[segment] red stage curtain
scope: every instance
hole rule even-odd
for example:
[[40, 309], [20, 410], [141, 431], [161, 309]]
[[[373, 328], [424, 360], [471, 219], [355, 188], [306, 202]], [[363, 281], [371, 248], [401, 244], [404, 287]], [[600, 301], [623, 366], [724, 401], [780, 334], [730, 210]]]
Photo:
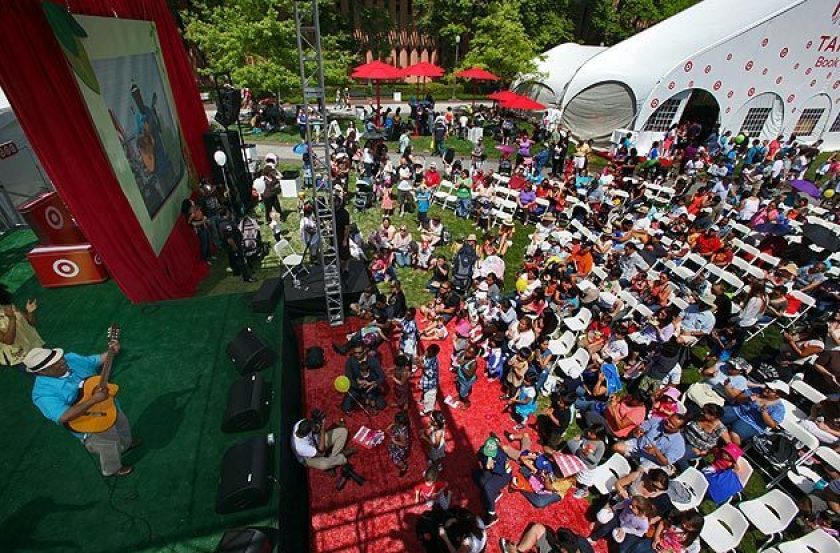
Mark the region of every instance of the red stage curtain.
[[[143, 302], [190, 296], [206, 272], [206, 265], [199, 260], [197, 238], [180, 217], [159, 255], [155, 255], [123, 194], [104, 152], [72, 73], [45, 17], [39, 0], [3, 0], [0, 4], [0, 52], [4, 53], [0, 67], [0, 82], [31, 144], [60, 195], [70, 209], [87, 238], [101, 257], [115, 281], [132, 302]], [[196, 81], [175, 23], [164, 0], [70, 0], [62, 3], [74, 14], [150, 20], [155, 22], [180, 124], [196, 168], [200, 174], [209, 174], [209, 166], [202, 142], [208, 123], [200, 101]]]

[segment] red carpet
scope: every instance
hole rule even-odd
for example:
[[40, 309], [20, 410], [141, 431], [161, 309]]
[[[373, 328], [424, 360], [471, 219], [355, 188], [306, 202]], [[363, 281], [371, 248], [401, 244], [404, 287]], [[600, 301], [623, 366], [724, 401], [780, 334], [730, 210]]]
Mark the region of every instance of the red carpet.
[[[369, 481], [361, 487], [350, 481], [341, 492], [335, 490], [335, 478], [319, 471], [309, 470], [310, 511], [312, 519], [312, 550], [318, 553], [353, 552], [381, 553], [420, 552], [422, 548], [414, 535], [414, 523], [423, 506], [414, 504], [414, 486], [421, 482], [426, 460], [420, 436], [422, 425], [415, 402], [411, 407], [412, 436], [411, 467], [407, 475], [400, 479], [387, 454], [387, 441], [372, 450], [362, 450], [352, 459], [353, 467]], [[498, 382], [487, 382], [482, 371], [471, 395], [472, 406], [469, 410], [453, 409], [443, 403], [445, 395], [457, 396], [453, 374], [448, 370], [451, 341], [441, 341], [441, 392], [438, 397], [438, 406], [447, 416], [447, 454], [441, 479], [450, 485], [454, 503], [463, 505], [478, 514], [482, 513], [478, 490], [471, 477], [471, 470], [477, 466], [476, 452], [491, 431], [501, 436], [515, 425], [508, 415], [503, 413]], [[327, 364], [322, 369], [304, 371], [305, 410], [317, 407], [326, 412], [329, 424], [344, 416], [340, 409], [341, 396], [333, 387], [334, 378], [342, 374], [345, 358], [332, 351], [331, 343], [343, 341], [346, 333], [360, 327], [359, 320], [354, 319], [334, 330], [326, 322], [310, 323], [297, 328], [303, 350], [317, 344], [325, 349]], [[495, 552], [499, 537], [517, 538], [530, 522], [540, 522], [550, 527], [563, 526], [584, 535], [589, 533], [589, 525], [584, 515], [588, 503], [568, 494], [563, 501], [540, 510], [535, 508], [519, 493], [509, 494], [505, 492], [498, 505], [499, 522], [489, 530], [487, 551]], [[364, 412], [356, 411], [345, 419], [351, 436], [362, 425], [383, 430], [392, 422], [396, 407], [389, 407], [371, 419]], [[386, 379], [393, 374], [393, 352], [387, 344], [380, 347]], [[416, 384], [419, 372], [414, 375], [414, 399], [420, 399]], [[388, 403], [394, 404], [394, 397], [389, 390]]]

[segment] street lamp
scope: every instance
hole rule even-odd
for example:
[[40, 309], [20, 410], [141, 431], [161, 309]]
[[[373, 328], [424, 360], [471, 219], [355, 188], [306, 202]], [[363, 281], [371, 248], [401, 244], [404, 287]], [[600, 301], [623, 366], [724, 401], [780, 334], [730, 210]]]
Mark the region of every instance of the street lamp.
[[[457, 69], [459, 57], [459, 48], [461, 37], [458, 33], [455, 37], [455, 62], [454, 66], [456, 70]], [[452, 86], [452, 92], [451, 99], [455, 101], [455, 89], [456, 81], [453, 75]]]

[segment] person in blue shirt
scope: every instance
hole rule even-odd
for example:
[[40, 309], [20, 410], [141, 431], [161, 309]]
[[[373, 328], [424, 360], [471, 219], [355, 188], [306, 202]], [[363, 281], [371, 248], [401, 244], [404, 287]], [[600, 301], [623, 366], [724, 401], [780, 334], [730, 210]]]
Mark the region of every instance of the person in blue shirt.
[[738, 404], [725, 406], [722, 421], [729, 429], [733, 442], [739, 446], [757, 435], [778, 427], [785, 417], [785, 407], [780, 398], [780, 394], [789, 394], [789, 386], [782, 381], [774, 380], [764, 384], [763, 388], [755, 387], [746, 389], [738, 399]]
[[487, 529], [498, 522], [496, 511], [496, 502], [503, 490], [513, 480], [512, 467], [508, 460], [508, 456], [503, 450], [501, 441], [495, 434], [491, 434], [489, 438], [485, 441], [478, 453], [479, 468], [473, 470], [473, 479], [480, 489], [482, 504], [485, 510], [483, 520]]
[[623, 455], [637, 458], [641, 466], [646, 469], [659, 466], [663, 467], [675, 463], [685, 455], [685, 442], [681, 431], [685, 423], [684, 415], [674, 414], [667, 418], [650, 418], [637, 428], [632, 439], [614, 444], [614, 451]]
[[[99, 373], [107, 354], [83, 356], [60, 349], [33, 348], [23, 360], [27, 372], [36, 375], [32, 391], [33, 403], [47, 419], [63, 426], [85, 414], [91, 407], [108, 398], [108, 390], [98, 389], [90, 399], [77, 403], [83, 381]], [[84, 434], [72, 432], [82, 443], [88, 451], [99, 456], [101, 472], [106, 476], [127, 476], [133, 472], [133, 466], [122, 463], [122, 454], [141, 445], [141, 440], [133, 439], [128, 419], [119, 407], [116, 424], [104, 432]], [[120, 350], [119, 341], [113, 340], [108, 348], [115, 356]]]

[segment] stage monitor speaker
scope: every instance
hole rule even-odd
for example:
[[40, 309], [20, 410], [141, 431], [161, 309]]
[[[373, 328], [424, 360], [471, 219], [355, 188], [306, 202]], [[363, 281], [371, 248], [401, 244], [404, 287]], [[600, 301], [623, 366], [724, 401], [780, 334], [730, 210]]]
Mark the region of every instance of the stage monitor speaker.
[[241, 441], [229, 448], [223, 457], [220, 480], [217, 492], [216, 512], [220, 514], [227, 514], [257, 507], [264, 505], [268, 502], [271, 491], [268, 471], [269, 459], [269, 452], [265, 436], [255, 436]]
[[283, 280], [278, 277], [276, 278], [266, 279], [258, 290], [251, 298], [251, 307], [254, 312], [267, 314], [274, 312], [281, 296], [283, 291]]
[[227, 345], [227, 352], [232, 361], [241, 374], [246, 374], [261, 371], [275, 363], [277, 359], [277, 354], [264, 343], [260, 337], [255, 334], [251, 328], [246, 327], [240, 331], [238, 335]]
[[216, 548], [215, 553], [270, 553], [274, 547], [273, 541], [269, 535], [261, 530], [256, 528], [237, 528], [225, 532]]
[[232, 125], [238, 121], [242, 99], [240, 90], [229, 86], [225, 86], [218, 89], [216, 103], [217, 110], [214, 118], [218, 123], [224, 127]]
[[252, 373], [241, 378], [234, 382], [229, 389], [227, 404], [221, 428], [225, 432], [239, 432], [261, 428], [268, 420], [268, 401], [264, 376], [259, 373]]
[[[234, 131], [210, 131], [203, 135], [205, 147], [212, 172], [212, 180], [218, 187], [224, 187], [226, 182], [230, 189], [231, 194], [235, 196], [239, 204], [243, 200], [250, 201], [251, 194], [252, 180], [243, 156], [242, 146], [238, 132]], [[214, 154], [218, 151], [224, 152], [227, 160], [224, 170], [215, 163]]]

